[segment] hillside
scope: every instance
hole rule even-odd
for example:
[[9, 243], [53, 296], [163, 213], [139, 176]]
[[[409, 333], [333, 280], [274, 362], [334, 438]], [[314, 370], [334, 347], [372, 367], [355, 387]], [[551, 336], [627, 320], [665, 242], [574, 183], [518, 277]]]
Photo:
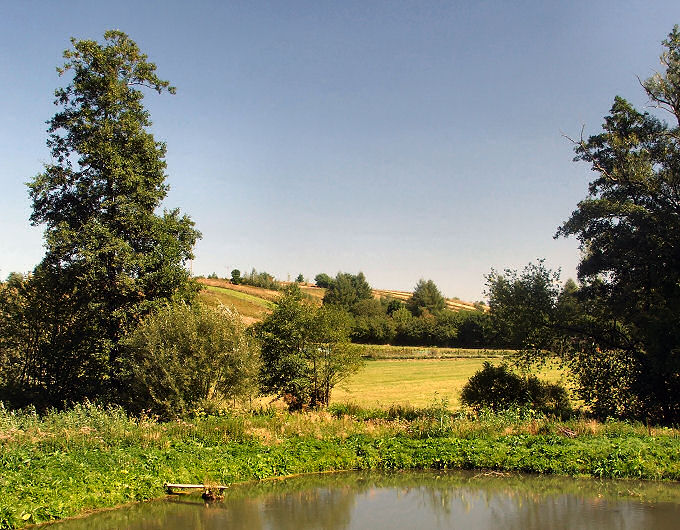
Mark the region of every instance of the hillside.
[[[275, 303], [282, 294], [278, 291], [245, 285], [235, 285], [224, 279], [197, 278], [197, 281], [205, 287], [201, 292], [199, 296], [203, 302], [213, 307], [219, 303], [234, 307], [248, 324], [262, 320], [275, 307]], [[392, 290], [372, 289], [375, 298], [388, 297], [406, 301], [412, 296], [411, 292]], [[474, 304], [454, 299], [446, 299], [447, 308], [453, 311], [476, 311]], [[320, 303], [325, 293], [325, 289], [307, 284], [300, 284], [301, 290]]]

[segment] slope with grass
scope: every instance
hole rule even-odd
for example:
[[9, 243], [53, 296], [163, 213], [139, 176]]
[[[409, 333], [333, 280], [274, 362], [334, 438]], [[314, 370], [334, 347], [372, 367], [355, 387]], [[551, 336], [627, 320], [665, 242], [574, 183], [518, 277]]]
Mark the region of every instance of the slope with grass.
[[199, 299], [205, 304], [212, 307], [222, 304], [229, 307], [233, 307], [239, 314], [244, 322], [248, 325], [263, 320], [271, 311], [275, 306], [273, 302], [244, 292], [206, 284], [199, 294]]

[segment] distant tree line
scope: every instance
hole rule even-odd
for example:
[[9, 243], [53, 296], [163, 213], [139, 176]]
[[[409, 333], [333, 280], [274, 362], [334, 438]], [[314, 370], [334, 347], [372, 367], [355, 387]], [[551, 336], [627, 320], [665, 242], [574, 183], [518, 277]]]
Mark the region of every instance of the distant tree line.
[[399, 345], [485, 348], [506, 346], [507, 340], [493, 327], [490, 315], [481, 309], [457, 312], [447, 309], [444, 297], [432, 280], [419, 280], [412, 295], [406, 302], [390, 297], [375, 298], [363, 273], [353, 274], [340, 272], [333, 278], [324, 272], [315, 277], [316, 286], [326, 288], [323, 304], [339, 308], [347, 312], [351, 320], [351, 340], [356, 343], [373, 344], [392, 344]]

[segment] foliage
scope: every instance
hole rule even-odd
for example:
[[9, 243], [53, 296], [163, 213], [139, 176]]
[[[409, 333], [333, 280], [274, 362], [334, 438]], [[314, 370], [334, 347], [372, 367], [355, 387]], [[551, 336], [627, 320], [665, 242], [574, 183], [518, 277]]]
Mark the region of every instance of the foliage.
[[200, 305], [173, 304], [147, 317], [124, 342], [128, 352], [128, 370], [131, 386], [134, 390], [134, 397], [128, 408], [136, 410], [147, 410], [163, 418], [182, 417], [200, 408], [226, 400], [250, 397], [256, 391], [259, 366], [259, 352], [253, 338], [247, 333], [239, 315], [224, 306], [214, 309]]
[[445, 309], [445, 299], [433, 281], [429, 280], [420, 279], [417, 284], [411, 297], [407, 303], [407, 307], [414, 315], [419, 316], [426, 310], [434, 314]]
[[507, 268], [502, 274], [492, 270], [487, 277], [487, 292], [493, 323], [505, 346], [513, 348], [522, 348], [533, 351], [539, 350], [547, 345], [546, 328], [553, 322], [557, 298], [559, 294], [559, 272], [552, 271], [545, 267], [543, 260], [528, 264], [521, 273]]
[[242, 282], [241, 273], [239, 269], [233, 269], [231, 272], [231, 283], [237, 285], [241, 283]]
[[646, 112], [640, 112], [624, 99], [616, 97], [609, 115], [605, 119], [602, 132], [576, 142], [576, 159], [589, 163], [596, 176], [589, 186], [589, 194], [560, 228], [557, 236], [577, 236], [582, 252], [578, 273], [583, 286], [581, 294], [584, 305], [592, 308], [579, 334], [588, 338], [575, 352], [575, 361], [579, 367], [591, 368], [587, 378], [589, 385], [602, 371], [612, 375], [598, 387], [605, 392], [615, 373], [627, 375], [611, 396], [596, 395], [601, 413], [646, 418], [673, 423], [680, 421], [680, 256], [677, 251], [680, 246], [680, 75], [680, 31], [677, 25], [663, 42], [665, 49], [660, 59], [664, 69], [642, 83], [651, 104], [670, 113], [673, 123], [669, 124]]
[[317, 287], [324, 288], [328, 288], [332, 284], [333, 280], [328, 274], [324, 273], [320, 273], [315, 276], [314, 281], [315, 279], [315, 284]]
[[461, 394], [461, 402], [478, 410], [486, 408], [496, 411], [507, 409], [514, 406], [529, 406], [533, 409], [544, 413], [561, 414], [568, 413], [571, 409], [566, 390], [558, 384], [543, 382], [534, 376], [522, 377], [512, 372], [506, 364], [494, 366], [486, 360], [482, 369], [473, 375], [463, 388]]
[[324, 304], [339, 306], [350, 312], [355, 304], [363, 300], [369, 300], [373, 298], [372, 290], [363, 273], [360, 272], [355, 275], [348, 273], [338, 273], [333, 281], [328, 285], [327, 290], [323, 299]]
[[281, 285], [274, 277], [274, 276], [266, 272], [257, 272], [255, 268], [253, 268], [250, 273], [246, 274], [240, 278], [240, 283], [251, 286], [274, 290], [281, 290]]
[[360, 351], [349, 343], [350, 319], [346, 312], [333, 307], [323, 307], [319, 309], [305, 299], [297, 284], [291, 284], [285, 291], [273, 312], [256, 329], [262, 345], [262, 357], [263, 361], [262, 382], [264, 390], [276, 393], [287, 398], [291, 410], [309, 406], [314, 407], [328, 405], [332, 388], [341, 380], [357, 370], [361, 362]]
[[157, 216], [156, 211], [167, 194], [165, 147], [148, 132], [151, 122], [142, 102], [142, 88], [174, 92], [170, 85], [156, 76], [155, 67], [128, 36], [119, 31], [106, 31], [103, 43], [72, 39], [73, 48], [64, 52], [65, 64], [58, 70], [61, 76], [72, 72], [71, 83], [55, 92], [58, 111], [48, 123], [48, 142], [53, 160], [28, 184], [33, 208], [31, 220], [35, 225], [45, 224], [45, 257], [21, 289], [20, 302], [14, 315], [23, 314], [35, 325], [30, 338], [21, 333], [11, 340], [21, 343], [12, 354], [22, 351], [21, 372], [10, 373], [3, 385], [28, 391], [39, 405], [62, 405], [64, 401], [95, 397], [111, 400], [122, 391], [116, 369], [120, 353], [117, 341], [145, 315], [172, 298], [191, 299], [197, 290], [183, 264], [192, 257], [192, 248], [199, 235], [190, 219], [174, 209]]
[[295, 282], [298, 283], [304, 283], [304, 277], [302, 273], [299, 273], [297, 277], [296, 278]]

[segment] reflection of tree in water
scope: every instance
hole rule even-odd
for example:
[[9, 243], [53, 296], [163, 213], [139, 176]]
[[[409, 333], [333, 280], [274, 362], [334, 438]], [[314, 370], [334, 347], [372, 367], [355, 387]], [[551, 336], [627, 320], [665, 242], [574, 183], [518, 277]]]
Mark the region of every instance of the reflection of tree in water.
[[[665, 484], [625, 481], [598, 481], [590, 479], [577, 480], [561, 477], [527, 476], [517, 475], [505, 478], [478, 476], [459, 481], [442, 480], [437, 484], [408, 489], [403, 492], [416, 498], [421, 506], [425, 505], [436, 517], [442, 528], [464, 520], [469, 528], [488, 528], [521, 529], [548, 528], [552, 529], [595, 528], [636, 529], [641, 528], [676, 529], [680, 518], [680, 507], [677, 490]], [[659, 499], [670, 496], [674, 502], [645, 503], [645, 499], [655, 498]]]
[[[515, 475], [499, 477], [469, 472], [407, 472], [381, 475], [377, 474], [345, 473], [332, 475], [313, 475], [279, 481], [266, 481], [244, 486], [235, 486], [226, 491], [224, 501], [206, 504], [196, 495], [179, 497], [167, 502], [145, 503], [58, 525], [60, 529], [123, 528], [142, 530], [177, 530], [187, 528], [214, 530], [226, 528], [259, 529], [357, 528], [361, 523], [358, 513], [362, 511], [387, 517], [394, 510], [409, 510], [432, 522], [435, 528], [506, 528], [510, 529], [598, 527], [627, 528], [676, 528], [680, 519], [680, 491], [675, 484], [631, 481], [603, 481], [546, 476]], [[622, 501], [640, 501], [632, 505]]]
[[324, 528], [340, 529], [349, 527], [351, 512], [356, 500], [356, 491], [348, 487], [342, 488], [321, 488], [272, 496], [264, 499], [262, 508], [263, 518], [269, 522], [270, 527], [285, 530], [311, 529]]

